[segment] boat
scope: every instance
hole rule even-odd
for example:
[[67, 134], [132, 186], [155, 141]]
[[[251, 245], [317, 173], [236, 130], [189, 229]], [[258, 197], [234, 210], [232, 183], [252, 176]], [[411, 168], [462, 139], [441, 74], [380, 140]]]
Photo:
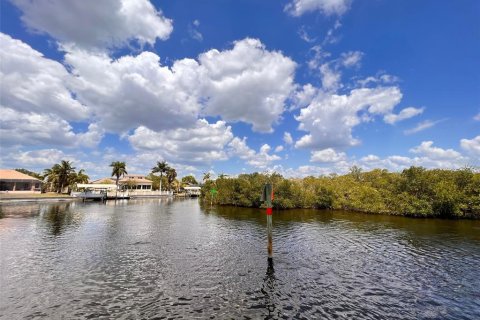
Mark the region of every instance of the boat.
[[102, 201], [106, 199], [107, 195], [106, 191], [100, 190], [84, 190], [86, 191], [76, 192], [72, 192], [70, 196], [80, 198], [84, 200], [102, 200]]

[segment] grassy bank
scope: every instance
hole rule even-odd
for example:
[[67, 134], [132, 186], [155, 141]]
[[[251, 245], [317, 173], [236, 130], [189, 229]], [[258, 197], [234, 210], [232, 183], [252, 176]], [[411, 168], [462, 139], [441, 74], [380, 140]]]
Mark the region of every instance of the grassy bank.
[[[277, 174], [268, 175], [257, 173], [240, 175], [236, 178], [222, 178], [207, 181], [202, 189], [202, 198], [220, 205], [230, 205], [248, 207], [261, 207], [260, 196], [264, 184], [268, 182], [273, 183], [275, 196], [273, 203], [275, 209], [307, 208], [351, 210], [359, 212], [420, 217], [473, 218], [480, 218], [480, 174], [468, 168], [457, 170], [443, 170], [439, 169], [427, 170], [421, 167], [412, 167], [399, 173], [394, 173], [378, 169], [368, 172], [362, 172], [357, 168], [352, 168], [351, 173], [341, 176], [335, 175], [320, 177], [309, 177], [302, 179], [287, 179]], [[214, 188], [218, 191], [214, 197], [210, 191]]]

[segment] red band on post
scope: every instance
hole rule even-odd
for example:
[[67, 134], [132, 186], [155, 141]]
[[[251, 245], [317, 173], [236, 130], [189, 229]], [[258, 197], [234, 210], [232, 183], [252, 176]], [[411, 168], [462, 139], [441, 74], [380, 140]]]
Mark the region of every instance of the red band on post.
[[272, 215], [272, 208], [267, 208], [266, 211], [267, 216], [268, 215]]

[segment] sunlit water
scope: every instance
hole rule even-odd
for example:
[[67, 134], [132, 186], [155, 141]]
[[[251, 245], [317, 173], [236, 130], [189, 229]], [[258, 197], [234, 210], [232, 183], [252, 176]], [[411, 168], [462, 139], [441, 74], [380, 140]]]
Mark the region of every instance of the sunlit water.
[[427, 220], [337, 212], [306, 210], [274, 212], [274, 271], [268, 270], [266, 255], [266, 219], [263, 210], [258, 209], [201, 207], [197, 200], [155, 200], [98, 203], [0, 204], [0, 319], [33, 318], [63, 319], [80, 318], [121, 318], [126, 319], [175, 318], [256, 319], [260, 318], [375, 319], [480, 319], [480, 221]]

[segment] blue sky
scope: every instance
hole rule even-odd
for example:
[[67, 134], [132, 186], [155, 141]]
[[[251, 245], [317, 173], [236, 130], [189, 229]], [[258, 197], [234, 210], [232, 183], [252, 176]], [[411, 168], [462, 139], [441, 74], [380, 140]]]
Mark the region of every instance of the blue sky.
[[317, 0], [253, 1], [137, 1], [129, 0], [81, 1], [10, 0], [1, 2], [0, 73], [1, 77], [0, 166], [6, 168], [22, 167], [40, 171], [63, 159], [71, 160], [77, 168], [85, 168], [92, 178], [108, 176], [110, 161], [126, 161], [128, 172], [147, 174], [157, 160], [167, 160], [181, 175], [193, 174], [199, 177], [206, 171], [235, 175], [243, 172], [272, 171], [295, 177], [347, 172], [353, 164], [365, 169], [380, 168], [397, 171], [414, 164], [437, 169], [480, 165], [480, 8], [479, 1], [391, 1]]

